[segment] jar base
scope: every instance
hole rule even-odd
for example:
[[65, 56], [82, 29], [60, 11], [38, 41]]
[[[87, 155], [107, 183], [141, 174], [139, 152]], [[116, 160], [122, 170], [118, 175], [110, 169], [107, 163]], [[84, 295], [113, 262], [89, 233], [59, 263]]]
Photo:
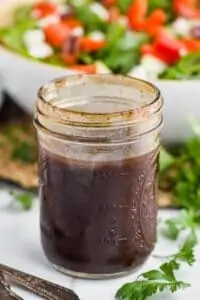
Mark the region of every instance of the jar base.
[[55, 269], [60, 272], [64, 274], [74, 278], [87, 279], [98, 279], [114, 279], [128, 275], [133, 274], [138, 271], [141, 267], [142, 266], [133, 267], [121, 272], [104, 274], [92, 274], [81, 272], [79, 272], [63, 268], [63, 267], [53, 264], [52, 264]]

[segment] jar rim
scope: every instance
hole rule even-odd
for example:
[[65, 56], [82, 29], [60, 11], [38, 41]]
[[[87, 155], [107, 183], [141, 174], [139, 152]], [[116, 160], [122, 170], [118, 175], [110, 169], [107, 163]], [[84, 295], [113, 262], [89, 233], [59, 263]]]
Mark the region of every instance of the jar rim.
[[[55, 120], [59, 120], [63, 123], [90, 124], [96, 124], [98, 127], [98, 124], [102, 124], [106, 125], [112, 121], [112, 125], [117, 119], [119, 122], [119, 117], [127, 122], [133, 122], [131, 123], [139, 122], [155, 114], [161, 109], [162, 105], [162, 99], [160, 91], [154, 84], [147, 81], [141, 79], [128, 76], [119, 75], [111, 74], [78, 74], [76, 75], [70, 75], [57, 78], [52, 80], [46, 84], [41, 87], [38, 92], [38, 96], [37, 111], [41, 113], [46, 117], [50, 117]], [[57, 106], [52, 104], [51, 101], [47, 101], [46, 96], [49, 89], [51, 90], [58, 91], [59, 89], [66, 88], [71, 83], [80, 81], [83, 80], [90, 80], [93, 82], [109, 84], [119, 85], [123, 88], [128, 86], [129, 88], [139, 86], [145, 90], [151, 92], [153, 97], [149, 102], [144, 104], [139, 107], [131, 108], [127, 110], [109, 112], [87, 112], [72, 110], [69, 108], [61, 108]]]

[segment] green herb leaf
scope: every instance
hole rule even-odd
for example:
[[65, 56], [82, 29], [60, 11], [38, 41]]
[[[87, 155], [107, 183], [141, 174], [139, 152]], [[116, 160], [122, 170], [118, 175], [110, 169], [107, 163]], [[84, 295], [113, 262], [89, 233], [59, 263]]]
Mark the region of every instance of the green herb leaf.
[[132, 3], [134, 1], [130, 0], [118, 0], [118, 5], [120, 9], [120, 10], [122, 13], [126, 13], [128, 9]]
[[108, 26], [108, 23], [102, 20], [97, 14], [92, 11], [88, 5], [74, 5], [74, 4], [72, 5], [76, 16], [78, 20], [82, 22], [86, 31], [88, 33], [92, 31], [99, 30], [105, 32]]
[[33, 204], [34, 196], [32, 193], [19, 193], [11, 191], [10, 193], [13, 197], [14, 200], [21, 205], [21, 207], [25, 210], [29, 210], [31, 209]]
[[159, 292], [161, 292], [165, 290], [169, 290], [173, 293], [180, 289], [183, 289], [189, 287], [190, 285], [181, 281], [171, 282], [160, 282], [152, 280], [150, 281], [143, 280], [139, 281], [136, 281], [125, 285], [120, 289], [118, 291], [116, 295], [116, 298], [120, 300], [144, 300], [154, 295]]
[[164, 224], [164, 228], [162, 230], [162, 234], [163, 232], [164, 236], [172, 240], [176, 240], [181, 232], [182, 231], [189, 228], [193, 231], [195, 227], [200, 224], [198, 218], [199, 218], [199, 214], [197, 214], [192, 210], [182, 210], [178, 217], [169, 219], [170, 220], [166, 220]]
[[17, 144], [13, 151], [12, 156], [13, 159], [17, 159], [22, 161], [26, 163], [31, 163], [36, 162], [37, 158], [37, 155], [35, 151], [35, 147], [30, 144], [26, 142], [22, 141]]
[[200, 52], [195, 52], [197, 53], [191, 53], [185, 56], [181, 59], [178, 62], [178, 63], [173, 66], [166, 69], [160, 76], [160, 78], [164, 79], [177, 80], [189, 80], [200, 79]]
[[180, 260], [178, 261], [186, 262], [189, 266], [193, 265], [196, 260], [195, 257], [194, 252], [194, 248], [197, 244], [197, 238], [196, 234], [194, 230], [191, 230], [191, 231], [186, 240], [182, 246], [179, 252], [176, 254], [175, 259]]
[[14, 13], [13, 20], [13, 25], [7, 28], [2, 28], [0, 32], [0, 42], [1, 42], [9, 49], [17, 52], [23, 55], [24, 56], [29, 57], [25, 46], [23, 40], [24, 33], [28, 30], [36, 28], [36, 20], [33, 19], [30, 15], [30, 13], [31, 7], [24, 7], [22, 6], [17, 9]]
[[154, 269], [147, 272], [141, 274], [134, 282], [128, 283], [123, 286], [117, 291], [116, 298], [120, 300], [144, 300], [157, 293], [167, 290], [171, 291], [173, 293], [177, 291], [178, 289], [182, 289], [190, 286], [190, 284], [180, 281], [176, 278], [175, 271], [180, 270], [181, 262], [185, 262], [190, 265], [194, 263], [194, 248], [197, 242], [196, 237], [194, 233], [189, 234], [181, 248], [179, 252], [172, 256], [169, 261], [161, 265], [158, 270]]
[[115, 73], [127, 74], [139, 61], [140, 54], [139, 53], [140, 45], [148, 41], [148, 35], [141, 33], [137, 33], [126, 31], [124, 27], [119, 24], [113, 24], [109, 29], [107, 33], [107, 38], [108, 42], [106, 47], [98, 53], [98, 59], [104, 62], [107, 67]]
[[173, 155], [168, 152], [165, 148], [161, 147], [160, 150], [160, 159], [159, 164], [160, 168], [160, 172], [163, 172], [164, 171], [169, 167], [175, 162], [175, 159]]
[[18, 23], [23, 23], [30, 19], [32, 7], [29, 5], [22, 5], [24, 6], [17, 7], [14, 12], [14, 16], [13, 17], [15, 24]]

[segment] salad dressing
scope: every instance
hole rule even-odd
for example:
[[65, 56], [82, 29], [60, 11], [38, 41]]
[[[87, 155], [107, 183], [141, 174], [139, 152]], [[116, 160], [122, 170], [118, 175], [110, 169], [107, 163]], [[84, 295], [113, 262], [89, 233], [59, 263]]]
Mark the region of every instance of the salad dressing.
[[79, 75], [56, 79], [40, 89], [35, 118], [35, 124], [38, 130], [39, 150], [39, 162], [40, 194], [41, 203], [40, 216], [41, 242], [45, 253], [50, 262], [59, 270], [72, 276], [95, 278], [114, 277], [131, 271], [145, 261], [153, 249], [156, 239], [157, 199], [157, 183], [159, 144], [159, 134], [162, 123], [162, 99], [158, 90], [152, 84], [136, 79], [108, 74], [109, 75]]

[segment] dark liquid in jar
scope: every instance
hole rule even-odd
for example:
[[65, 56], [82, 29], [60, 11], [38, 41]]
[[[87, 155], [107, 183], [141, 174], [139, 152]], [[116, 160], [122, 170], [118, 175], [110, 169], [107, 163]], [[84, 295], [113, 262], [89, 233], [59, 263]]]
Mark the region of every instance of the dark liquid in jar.
[[156, 239], [156, 228], [157, 206], [156, 202], [157, 186], [156, 178], [158, 162], [158, 149], [139, 157], [119, 161], [95, 162], [68, 160], [54, 155], [44, 149], [40, 149], [40, 184], [41, 206], [41, 232], [42, 244], [47, 257], [53, 264], [75, 272], [98, 274], [107, 274], [120, 273], [128, 270], [143, 263], [154, 247]]

